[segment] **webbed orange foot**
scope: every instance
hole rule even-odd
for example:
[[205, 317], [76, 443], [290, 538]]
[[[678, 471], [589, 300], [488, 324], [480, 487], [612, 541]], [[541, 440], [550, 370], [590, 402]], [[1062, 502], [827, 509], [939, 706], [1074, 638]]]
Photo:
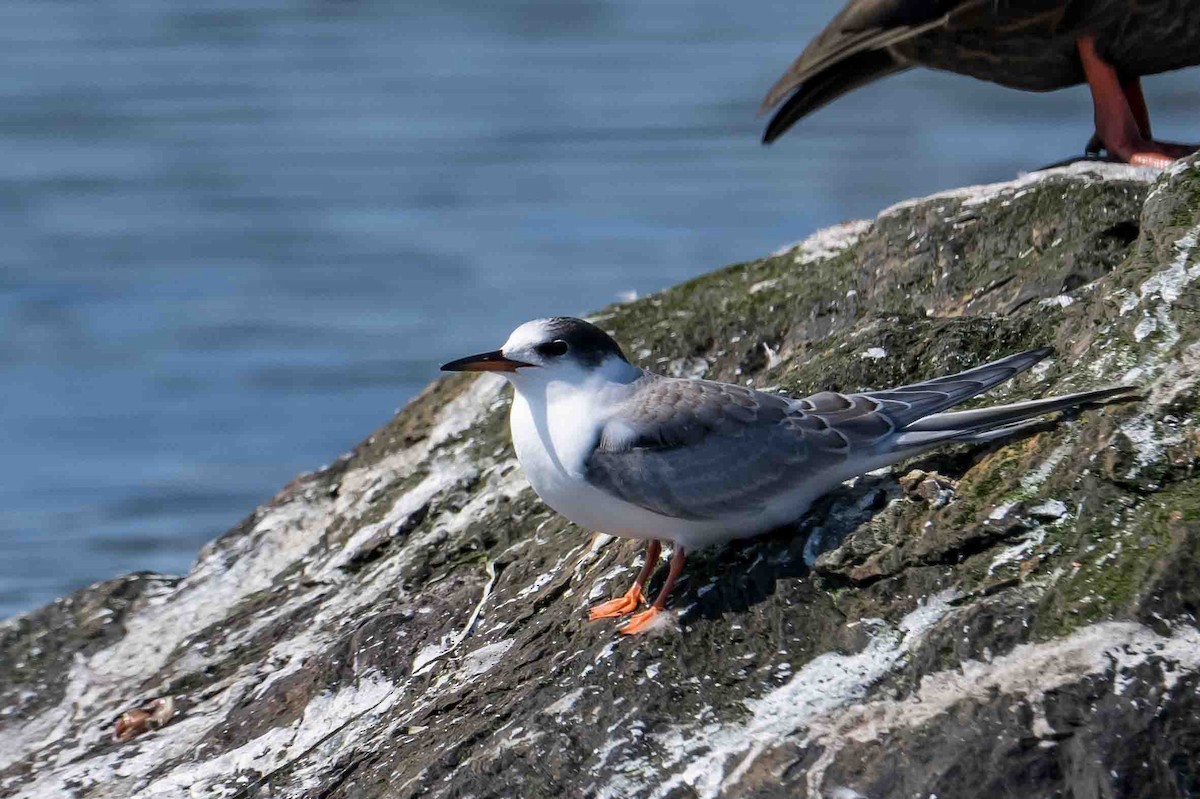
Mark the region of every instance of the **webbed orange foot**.
[[600, 604], [590, 609], [589, 614], [589, 621], [626, 615], [635, 611], [644, 598], [640, 586], [634, 585], [623, 596]]
[[1171, 165], [1174, 161], [1191, 153], [1196, 149], [1181, 145], [1148, 140], [1144, 141], [1135, 141], [1126, 147], [1118, 148], [1116, 155], [1127, 163], [1137, 166], [1149, 166], [1163, 168]]
[[626, 625], [619, 628], [619, 632], [624, 635], [632, 635], [647, 631], [654, 623], [657, 617], [662, 613], [661, 609], [652, 606], [648, 609], [633, 616]]
[[1101, 158], [1106, 154], [1111, 158], [1138, 166], [1166, 167], [1175, 161], [1195, 153], [1200, 147], [1194, 145], [1166, 142], [1137, 138], [1109, 147], [1103, 141], [1097, 133], [1090, 141], [1085, 151], [1086, 156], [1090, 158]]

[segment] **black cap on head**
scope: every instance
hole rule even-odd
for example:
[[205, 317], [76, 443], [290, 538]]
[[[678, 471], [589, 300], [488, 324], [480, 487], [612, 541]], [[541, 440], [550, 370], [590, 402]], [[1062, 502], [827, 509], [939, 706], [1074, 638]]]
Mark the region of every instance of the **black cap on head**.
[[554, 317], [544, 321], [549, 341], [561, 341], [567, 344], [569, 353], [578, 361], [587, 365], [597, 365], [609, 357], [615, 356], [623, 361], [629, 362], [616, 342], [600, 328], [586, 321], [571, 317]]

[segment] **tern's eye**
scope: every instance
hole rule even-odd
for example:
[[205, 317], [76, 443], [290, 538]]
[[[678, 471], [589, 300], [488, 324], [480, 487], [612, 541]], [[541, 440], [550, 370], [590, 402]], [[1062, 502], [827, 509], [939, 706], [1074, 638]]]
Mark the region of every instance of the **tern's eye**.
[[555, 340], [547, 343], [540, 344], [535, 347], [536, 352], [544, 357], [556, 357], [561, 356], [567, 353], [569, 348], [567, 342], [560, 340]]

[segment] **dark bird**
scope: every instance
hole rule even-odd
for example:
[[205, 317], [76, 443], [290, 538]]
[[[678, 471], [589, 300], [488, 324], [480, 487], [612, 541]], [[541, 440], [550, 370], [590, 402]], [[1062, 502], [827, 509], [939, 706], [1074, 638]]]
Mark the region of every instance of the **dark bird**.
[[921, 66], [962, 74], [1027, 91], [1049, 91], [1087, 82], [1093, 96], [1096, 129], [1087, 152], [1097, 155], [1101, 148], [1125, 163], [1161, 166], [1194, 151], [1197, 147], [1154, 141], [1139, 78], [1200, 63], [1200, 0], [852, 0], [809, 45], [771, 89], [763, 102], [763, 113], [784, 101], [764, 132], [764, 143], [771, 143], [804, 116], [852, 90], [890, 74]]

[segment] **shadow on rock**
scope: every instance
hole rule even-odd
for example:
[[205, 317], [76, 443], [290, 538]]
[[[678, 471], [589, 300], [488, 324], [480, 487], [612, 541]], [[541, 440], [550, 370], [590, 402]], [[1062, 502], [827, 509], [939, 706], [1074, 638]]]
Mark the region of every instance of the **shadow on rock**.
[[[915, 517], [943, 507], [956, 499], [956, 482], [976, 464], [1006, 444], [999, 442], [983, 447], [965, 447], [929, 454], [910, 464], [906, 470], [859, 476], [820, 498], [806, 514], [796, 522], [759, 537], [696, 553], [690, 560], [680, 596], [687, 609], [684, 620], [695, 618], [716, 619], [731, 613], [741, 614], [775, 594], [780, 581], [805, 581], [815, 570], [836, 582], [842, 582], [840, 570], [825, 568], [830, 558], [818, 564], [820, 556], [838, 551], [854, 533], [883, 527], [895, 535], [911, 535]], [[860, 544], [874, 550], [883, 546], [878, 535], [863, 535]], [[883, 571], [864, 579], [865, 583], [887, 576]], [[661, 585], [662, 574], [652, 585], [651, 595]], [[856, 552], [846, 558], [861, 559], [865, 553]], [[1053, 422], [1037, 429], [1052, 429]]]

